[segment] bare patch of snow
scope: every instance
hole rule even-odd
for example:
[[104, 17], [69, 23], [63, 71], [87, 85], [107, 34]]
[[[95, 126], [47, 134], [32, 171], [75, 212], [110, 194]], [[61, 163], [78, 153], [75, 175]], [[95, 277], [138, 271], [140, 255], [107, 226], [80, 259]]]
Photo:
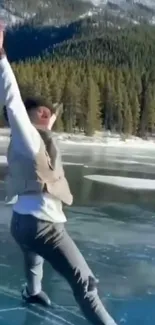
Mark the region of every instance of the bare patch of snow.
[[[59, 142], [68, 144], [69, 145], [91, 146], [113, 147], [123, 147], [149, 149], [155, 149], [155, 138], [151, 137], [146, 140], [139, 138], [135, 136], [130, 136], [126, 138], [125, 136], [122, 136], [116, 133], [113, 133], [109, 131], [105, 131], [101, 132], [96, 131], [94, 136], [87, 136], [86, 137], [84, 133], [67, 133], [63, 132], [59, 133], [53, 132], [53, 135]], [[4, 143], [8, 143], [10, 134], [10, 130], [6, 128], [2, 129], [0, 129], [0, 146]]]

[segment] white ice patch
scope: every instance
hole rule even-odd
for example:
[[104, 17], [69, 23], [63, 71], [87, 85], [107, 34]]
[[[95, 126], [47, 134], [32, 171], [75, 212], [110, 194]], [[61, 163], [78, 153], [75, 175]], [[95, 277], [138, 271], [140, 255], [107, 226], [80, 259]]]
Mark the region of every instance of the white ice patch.
[[86, 179], [100, 183], [107, 184], [119, 187], [128, 189], [141, 190], [155, 190], [155, 180], [147, 179], [132, 178], [126, 177], [111, 176], [97, 175], [87, 175], [83, 177], [86, 178]]

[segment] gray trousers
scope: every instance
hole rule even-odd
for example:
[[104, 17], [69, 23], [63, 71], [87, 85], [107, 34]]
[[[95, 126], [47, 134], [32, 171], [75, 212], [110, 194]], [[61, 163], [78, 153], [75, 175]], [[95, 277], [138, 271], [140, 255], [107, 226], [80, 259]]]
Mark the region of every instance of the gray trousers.
[[26, 277], [27, 279], [28, 289], [32, 295], [40, 292], [41, 288], [41, 283], [43, 275], [43, 263], [44, 259], [50, 263], [55, 270], [67, 280], [73, 292], [75, 298], [85, 316], [91, 324], [98, 325], [116, 325], [116, 324], [104, 307], [98, 295], [97, 288], [97, 280], [88, 266], [84, 258], [71, 238], [65, 229], [64, 224], [55, 224], [40, 220], [30, 215], [21, 215], [14, 212], [11, 223], [11, 234], [20, 247], [24, 255]]

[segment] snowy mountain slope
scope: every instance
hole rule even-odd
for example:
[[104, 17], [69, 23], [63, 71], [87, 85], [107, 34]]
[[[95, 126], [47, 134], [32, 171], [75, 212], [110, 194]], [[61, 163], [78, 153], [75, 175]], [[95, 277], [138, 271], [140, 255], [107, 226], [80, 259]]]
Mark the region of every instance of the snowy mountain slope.
[[134, 22], [141, 22], [141, 20], [145, 20], [151, 23], [155, 22], [155, 0], [4, 0], [0, 0], [0, 19], [3, 19], [7, 25], [10, 25], [24, 21], [25, 19], [29, 19], [33, 18], [38, 24], [45, 25], [58, 25], [67, 24], [80, 18], [91, 17], [94, 15], [100, 15], [100, 17], [105, 14], [105, 12], [109, 13], [115, 16], [119, 16], [124, 18], [128, 20], [130, 19]]
[[[141, 4], [150, 8], [155, 8], [155, 1], [153, 0], [112, 0], [109, 2], [111, 2], [119, 6], [126, 4], [126, 5], [130, 5], [137, 4], [135, 3]], [[96, 6], [101, 6], [105, 5], [110, 1], [108, 0], [91, 0], [92, 3]]]

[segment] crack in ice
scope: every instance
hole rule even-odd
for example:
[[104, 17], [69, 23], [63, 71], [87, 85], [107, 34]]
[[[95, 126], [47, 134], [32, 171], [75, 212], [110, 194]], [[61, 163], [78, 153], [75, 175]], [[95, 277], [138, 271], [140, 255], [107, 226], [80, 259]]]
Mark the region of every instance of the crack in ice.
[[10, 308], [0, 309], [0, 313], [14, 311], [19, 310], [23, 310], [26, 308], [22, 307], [13, 307], [15, 308]]

